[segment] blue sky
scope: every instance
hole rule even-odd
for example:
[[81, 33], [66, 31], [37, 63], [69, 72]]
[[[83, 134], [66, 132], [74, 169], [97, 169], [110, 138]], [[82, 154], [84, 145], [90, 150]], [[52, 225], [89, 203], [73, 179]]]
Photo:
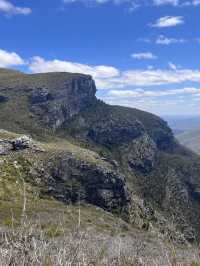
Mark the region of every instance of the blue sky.
[[56, 71], [79, 72], [93, 75], [98, 89], [98, 97], [109, 103], [135, 107], [162, 115], [200, 115], [200, 31], [199, 24], [200, 0], [57, 0], [44, 0], [40, 1], [32, 0], [0, 0], [0, 67], [16, 68], [29, 73], [47, 72]]

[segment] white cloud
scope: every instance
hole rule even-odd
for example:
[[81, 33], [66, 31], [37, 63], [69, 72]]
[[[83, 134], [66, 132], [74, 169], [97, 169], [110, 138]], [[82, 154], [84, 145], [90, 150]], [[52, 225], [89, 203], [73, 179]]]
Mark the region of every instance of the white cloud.
[[179, 4], [179, 0], [155, 0], [153, 1], [154, 5], [160, 6], [161, 5], [169, 5], [178, 6]]
[[200, 82], [200, 70], [188, 69], [177, 68], [174, 64], [169, 65], [171, 69], [148, 69], [144, 70], [140, 69], [132, 69], [125, 71], [121, 71], [115, 67], [109, 66], [93, 66], [85, 64], [81, 64], [76, 62], [66, 61], [56, 60], [58, 59], [50, 60], [46, 60], [40, 57], [34, 57], [31, 61], [29, 65], [30, 70], [35, 73], [44, 72], [52, 72], [57, 71], [89, 74], [93, 76], [99, 89], [117, 89], [124, 88], [132, 86], [154, 86], [170, 84], [179, 84], [185, 82]]
[[112, 3], [117, 5], [122, 4], [130, 5], [129, 6], [129, 10], [132, 11], [140, 7], [147, 6], [145, 7], [151, 6], [160, 7], [166, 5], [170, 5], [174, 7], [179, 7], [196, 6], [200, 5], [200, 0], [61, 0], [66, 4], [68, 4], [78, 2], [82, 3], [87, 6], [102, 5], [108, 3]]
[[179, 115], [187, 114], [185, 115], [194, 114], [200, 114], [200, 107], [199, 103], [200, 97], [200, 88], [190, 87], [185, 87], [177, 89], [163, 89], [159, 88], [159, 90], [130, 89], [128, 90], [114, 90], [108, 91], [108, 93], [101, 98], [105, 101], [110, 104], [117, 105], [132, 107], [148, 111], [149, 112], [156, 113], [160, 115], [162, 114], [166, 115], [167, 114], [181, 114]]
[[25, 64], [23, 59], [17, 54], [14, 52], [10, 52], [0, 49], [0, 67], [7, 67], [21, 65]]
[[167, 27], [173, 27], [179, 25], [184, 24], [184, 18], [181, 16], [164, 16], [166, 17], [162, 17], [158, 19], [155, 23], [151, 24], [152, 27], [162, 28]]
[[0, 0], [0, 12], [4, 12], [3, 13], [11, 15], [16, 14], [27, 15], [31, 13], [31, 9], [28, 7], [22, 7], [16, 6], [9, 1], [7, 0]]
[[179, 39], [175, 38], [170, 38], [163, 35], [159, 35], [161, 36], [158, 36], [155, 42], [157, 43], [155, 44], [166, 45], [167, 45], [179, 43], [186, 43], [187, 41], [186, 39], [180, 38]]
[[121, 4], [128, 3], [132, 5], [134, 8], [134, 6], [137, 7], [139, 2], [138, 0], [63, 0], [63, 2], [67, 4], [71, 3], [80, 2], [87, 5], [96, 4], [105, 4], [111, 2], [115, 4]]
[[67, 61], [63, 61], [55, 59], [51, 61], [46, 61], [42, 58], [38, 56], [34, 57], [33, 57], [31, 62], [29, 66], [31, 71], [35, 73], [54, 72], [54, 71], [59, 72], [63, 72], [82, 73], [92, 75], [96, 81], [97, 85], [102, 86], [104, 86], [104, 82], [106, 85], [107, 79], [109, 79], [120, 75], [119, 70], [111, 66], [106, 66], [102, 65], [96, 66], [91, 66], [86, 64], [82, 64], [74, 62]]
[[174, 63], [170, 62], [168, 64], [170, 68], [170, 69], [174, 70], [178, 70], [176, 69], [178, 68]]
[[193, 0], [192, 3], [195, 7], [196, 6], [200, 5], [200, 0]]
[[145, 52], [143, 53], [135, 53], [131, 55], [131, 57], [136, 59], [140, 60], [151, 59], [149, 60], [153, 59], [157, 59], [157, 56], [153, 54], [150, 52]]
[[108, 92], [109, 97], [110, 96], [127, 98], [132, 97], [142, 97], [140, 98], [149, 97], [159, 97], [168, 96], [190, 94], [190, 95], [199, 94], [200, 92], [200, 88], [188, 87], [180, 89], [179, 89], [157, 90], [159, 91], [153, 90], [145, 90], [141, 89], [137, 90], [112, 90]]
[[176, 84], [185, 82], [189, 81], [194, 82], [200, 82], [200, 71], [198, 70], [184, 69], [170, 70], [166, 70], [156, 69], [154, 70], [130, 70], [123, 72], [121, 77], [120, 78], [120, 83], [118, 79], [117, 81], [122, 85], [125, 85], [130, 86], [135, 84], [137, 87], [138, 85], [145, 86], [159, 85], [170, 84]]

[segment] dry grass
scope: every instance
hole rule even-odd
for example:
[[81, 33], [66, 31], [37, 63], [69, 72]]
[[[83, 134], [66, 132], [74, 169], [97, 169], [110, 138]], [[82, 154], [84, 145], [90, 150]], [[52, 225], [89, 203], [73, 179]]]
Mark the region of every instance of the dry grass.
[[[0, 228], [0, 266], [99, 266], [133, 266], [137, 265], [160, 266], [177, 266], [181, 265], [188, 266], [199, 266], [200, 260], [198, 256], [198, 251], [187, 247], [180, 251], [172, 244], [164, 242], [158, 235], [154, 236], [145, 232], [133, 230], [124, 227], [127, 225], [118, 218], [99, 210], [81, 205], [71, 206], [62, 206], [54, 201], [50, 204], [49, 199], [44, 205], [40, 202], [43, 212], [33, 208], [30, 216], [30, 202], [25, 183], [22, 183], [22, 195], [21, 206], [18, 211], [18, 217], [17, 221], [15, 215], [10, 215]], [[33, 211], [38, 218], [33, 219]], [[111, 227], [113, 232], [111, 234]]]
[[181, 258], [178, 250], [172, 245], [168, 245], [168, 249], [163, 248], [163, 241], [160, 245], [159, 255], [153, 256], [153, 249], [159, 247], [154, 247], [152, 241], [152, 255], [145, 250], [145, 243], [141, 244], [138, 238], [138, 243], [127, 252], [120, 229], [114, 238], [114, 243], [110, 244], [110, 238], [104, 235], [98, 235], [92, 230], [82, 229], [81, 224], [81, 212], [78, 216], [73, 229], [67, 232], [63, 226], [63, 220], [55, 227], [49, 228], [48, 234], [41, 224], [39, 219], [33, 223], [26, 215], [24, 209], [21, 217], [20, 226], [16, 228], [14, 225], [14, 218], [11, 227], [7, 230], [3, 230], [0, 236], [0, 266], [8, 266], [6, 265], [14, 266], [73, 266], [134, 266], [138, 265], [159, 266], [200, 266], [200, 260], [197, 253], [187, 253], [186, 258]]

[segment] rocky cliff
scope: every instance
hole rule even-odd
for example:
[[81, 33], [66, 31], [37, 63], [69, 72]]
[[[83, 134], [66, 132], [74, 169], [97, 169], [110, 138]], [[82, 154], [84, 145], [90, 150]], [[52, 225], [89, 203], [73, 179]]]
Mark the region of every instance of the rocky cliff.
[[[18, 72], [0, 70], [0, 127], [4, 130], [0, 132], [1, 179], [6, 188], [6, 176], [8, 179], [23, 177], [28, 184], [37, 188], [40, 197], [53, 197], [58, 200], [67, 203], [86, 202], [120, 215], [130, 223], [145, 230], [155, 229], [175, 239], [193, 241], [200, 237], [200, 168], [199, 157], [182, 147], [175, 139], [171, 130], [165, 121], [154, 115], [135, 109], [108, 105], [96, 99], [95, 95], [96, 91], [95, 83], [90, 76], [78, 74], [56, 73], [28, 75]], [[28, 137], [21, 137], [21, 134], [31, 135], [34, 139], [30, 145]], [[37, 149], [37, 140], [44, 141]], [[7, 187], [2, 194], [7, 190], [13, 190]]]
[[[4, 128], [12, 129], [13, 127], [20, 131], [23, 130], [29, 132], [36, 133], [41, 135], [41, 130], [42, 128], [46, 130], [53, 131], [60, 127], [72, 117], [96, 101], [95, 95], [96, 91], [95, 83], [90, 76], [78, 74], [55, 73], [49, 74], [27, 75], [21, 73], [15, 72], [8, 73], [10, 72], [4, 70], [0, 79], [0, 86], [1, 120], [4, 124]], [[8, 114], [7, 119], [10, 121], [5, 121], [4, 114]]]

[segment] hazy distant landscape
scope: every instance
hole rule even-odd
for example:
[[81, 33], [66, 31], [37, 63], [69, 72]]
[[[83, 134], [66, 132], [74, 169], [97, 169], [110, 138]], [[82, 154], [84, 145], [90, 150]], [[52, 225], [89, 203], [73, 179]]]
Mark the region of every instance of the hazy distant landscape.
[[178, 134], [190, 131], [192, 131], [200, 129], [200, 114], [199, 116], [193, 115], [195, 116], [177, 116], [173, 115], [175, 116], [167, 116], [163, 117], [168, 123], [169, 125], [172, 129], [175, 134], [178, 135]]
[[183, 145], [195, 152], [199, 154], [200, 154], [200, 116], [166, 116], [165, 119], [166, 120], [173, 131], [176, 137], [182, 145]]

